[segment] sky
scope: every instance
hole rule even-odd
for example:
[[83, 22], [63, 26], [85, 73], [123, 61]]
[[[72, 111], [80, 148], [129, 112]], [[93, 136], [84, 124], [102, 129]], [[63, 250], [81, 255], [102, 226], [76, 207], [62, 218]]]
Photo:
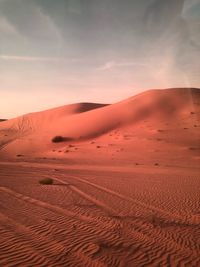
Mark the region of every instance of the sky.
[[132, 96], [147, 89], [177, 87], [200, 87], [200, 0], [100, 0], [0, 0], [0, 118], [11, 118], [26, 113], [77, 102], [95, 102], [112, 103]]

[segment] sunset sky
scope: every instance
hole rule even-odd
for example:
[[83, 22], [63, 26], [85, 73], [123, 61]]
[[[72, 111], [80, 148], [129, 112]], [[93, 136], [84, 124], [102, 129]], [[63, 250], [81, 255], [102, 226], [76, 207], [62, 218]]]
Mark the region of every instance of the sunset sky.
[[200, 0], [101, 0], [0, 0], [0, 118], [11, 118], [22, 114], [76, 102], [114, 102], [133, 95], [144, 90], [152, 88], [181, 87], [200, 87], [199, 73], [200, 69]]

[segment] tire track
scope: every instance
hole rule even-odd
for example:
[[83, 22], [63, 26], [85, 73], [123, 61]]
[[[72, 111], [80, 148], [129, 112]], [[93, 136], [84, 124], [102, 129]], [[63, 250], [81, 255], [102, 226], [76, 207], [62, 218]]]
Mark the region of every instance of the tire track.
[[[189, 223], [198, 225], [200, 222], [199, 218], [197, 217], [194, 218], [194, 216], [186, 219], [186, 220], [181, 216], [177, 214], [171, 213], [162, 209], [161, 209], [149, 204], [149, 205], [142, 202], [138, 200], [133, 199], [127, 196], [125, 196], [117, 192], [99, 185], [95, 184], [84, 179], [76, 176], [70, 176], [67, 176], [67, 178], [71, 178], [78, 181], [96, 188], [107, 193], [115, 196], [123, 200], [125, 200], [133, 203], [153, 212], [157, 212], [165, 218], [168, 219], [169, 217], [173, 219], [174, 222], [179, 223]], [[65, 182], [56, 177], [52, 178], [59, 181], [59, 182], [69, 184], [68, 182]], [[65, 178], [65, 176], [61, 176], [64, 178]]]
[[[9, 255], [9, 265], [16, 261], [21, 264], [35, 262], [31, 260], [31, 256], [38, 262], [47, 259], [46, 263], [37, 265], [37, 263], [31, 266], [68, 266], [68, 262], [73, 262], [72, 266], [76, 266], [76, 263], [82, 266], [106, 266], [97, 260], [91, 257], [93, 248], [91, 247], [92, 243], [92, 237], [96, 234], [91, 232], [90, 228], [87, 222], [83, 222], [83, 228], [85, 235], [84, 237], [77, 237], [73, 236], [73, 232], [66, 231], [66, 222], [64, 217], [61, 223], [57, 220], [59, 227], [54, 222], [53, 226], [58, 228], [52, 237], [56, 234], [55, 239], [49, 239], [48, 233], [51, 233], [51, 222], [41, 223], [33, 225], [33, 227], [29, 225], [28, 227], [12, 219], [5, 215], [0, 213], [0, 235], [6, 237], [1, 241], [4, 242], [3, 247], [0, 244], [0, 248], [2, 253], [0, 257], [0, 263], [7, 265], [7, 259], [6, 254]], [[21, 253], [15, 253], [17, 245], [20, 249]], [[1, 230], [1, 225], [6, 226], [6, 229]], [[67, 237], [66, 241], [64, 237], [66, 233], [70, 233]], [[25, 199], [19, 198], [20, 201], [24, 201], [26, 203]], [[48, 261], [50, 257], [51, 261], [49, 263]], [[41, 217], [39, 213], [38, 218]], [[8, 242], [10, 239], [12, 243]]]
[[78, 188], [76, 186], [72, 185], [71, 184], [56, 177], [53, 177], [53, 179], [62, 184], [67, 185], [70, 189], [78, 194], [82, 197], [91, 202], [102, 209], [107, 213], [112, 216], [117, 216], [117, 212], [113, 209], [109, 207], [104, 203], [94, 198]]
[[19, 193], [8, 188], [4, 187], [0, 187], [0, 191], [7, 193], [15, 197], [15, 198], [23, 200], [32, 204], [49, 210], [55, 213], [66, 216], [71, 217], [84, 221], [91, 221], [93, 220], [88, 217], [74, 213], [73, 212], [62, 208], [57, 206], [55, 206], [46, 202], [41, 201], [37, 199], [32, 198]]
[[[97, 218], [93, 218], [93, 216], [91, 222], [90, 220], [91, 225], [88, 225], [89, 220], [86, 220], [86, 224], [80, 225], [80, 227], [79, 227], [83, 232], [88, 233], [88, 237], [91, 238], [91, 236], [101, 236], [101, 238], [105, 238], [110, 241], [108, 242], [112, 242], [114, 247], [119, 245], [118, 244], [118, 243], [122, 242], [118, 240], [119, 236], [114, 234], [113, 232], [109, 231], [110, 225], [105, 221], [104, 223], [100, 220]], [[28, 200], [28, 203], [33, 204], [33, 200], [32, 198], [24, 196], [24, 195], [17, 193], [12, 190], [4, 188], [1, 187], [0, 190], [11, 195], [12, 196], [17, 197], [19, 200], [27, 202]], [[71, 239], [71, 241], [75, 247], [81, 249], [82, 246], [83, 248], [83, 244], [81, 244], [79, 240], [74, 240], [73, 236], [69, 239]], [[44, 207], [44, 202], [41, 202], [43, 203], [37, 201], [38, 202], [34, 202], [35, 205], [46, 209], [46, 202]], [[52, 205], [50, 206], [50, 210], [48, 205], [48, 210], [55, 212], [55, 209], [52, 210]], [[66, 213], [61, 212], [60, 211], [61, 215], [66, 215]], [[39, 225], [38, 227], [34, 227], [35, 229], [40, 228]], [[73, 215], [73, 219], [76, 218]], [[87, 238], [85, 236], [85, 242]], [[49, 223], [47, 226], [49, 227]]]
[[[31, 238], [37, 239], [39, 247], [49, 230], [52, 234], [52, 243], [54, 235], [57, 242], [65, 245], [67, 249], [62, 251], [57, 259], [61, 266], [118, 266], [122, 267], [143, 266], [200, 266], [199, 251], [197, 245], [192, 245], [194, 241], [190, 240], [193, 229], [192, 225], [186, 226], [187, 231], [184, 233], [184, 226], [177, 228], [176, 222], [170, 226], [163, 218], [164, 228], [155, 222], [155, 226], [143, 218], [138, 217], [128, 218], [119, 215], [115, 209], [109, 207], [109, 203], [104, 203], [104, 198], [97, 200], [95, 196], [95, 192], [98, 198], [104, 195], [96, 190], [90, 196], [90, 185], [95, 188], [108, 194], [108, 202], [114, 196], [125, 201], [119, 201], [115, 198], [117, 205], [132, 205], [132, 201], [123, 198], [129, 198], [129, 197], [104, 187], [95, 184], [91, 185], [89, 181], [77, 177], [73, 179], [82, 179], [73, 185], [70, 182], [73, 177], [64, 175], [59, 178], [53, 178], [65, 186], [59, 188], [69, 188], [82, 198], [86, 199], [102, 210], [102, 214], [96, 216], [91, 209], [87, 212], [88, 216], [84, 216], [88, 206], [83, 206], [82, 215], [79, 216], [79, 210], [76, 212], [60, 207], [60, 203], [56, 204], [54, 202], [48, 203], [46, 198], [41, 201], [34, 198], [19, 193], [6, 187], [1, 186], [0, 191], [6, 193], [6, 198], [3, 196], [4, 204], [6, 208], [6, 199], [8, 195], [12, 196], [12, 200], [9, 207], [11, 216], [15, 221], [15, 216], [12, 208], [14, 200], [18, 199], [18, 214], [25, 216], [30, 216], [30, 204], [35, 205], [34, 210], [38, 219], [34, 222], [29, 221], [31, 225], [30, 230], [35, 233]], [[0, 236], [4, 238], [4, 245], [0, 244], [0, 249], [13, 257], [8, 266], [14, 266], [13, 258], [17, 260], [18, 255], [15, 251], [17, 250], [17, 236], [23, 236], [23, 230], [14, 232], [12, 236], [2, 228]], [[34, 266], [42, 266], [43, 258], [38, 258], [34, 262], [34, 256], [30, 256], [27, 261], [26, 255], [28, 248], [23, 244], [19, 242], [19, 246], [21, 250], [21, 260], [20, 264], [26, 265], [28, 261]], [[67, 229], [69, 221], [66, 217], [70, 217], [70, 221], [79, 220], [78, 226], [75, 230], [75, 235], [67, 233], [74, 228]], [[42, 214], [48, 214], [48, 221], [42, 222], [38, 220]], [[35, 191], [39, 196], [44, 189], [41, 185], [39, 193]], [[49, 218], [49, 211], [53, 212], [55, 216]], [[24, 211], [22, 211], [21, 202], [24, 201]], [[47, 187], [52, 193], [53, 187]], [[15, 224], [11, 220], [8, 225]], [[177, 233], [182, 237], [179, 241]], [[148, 205], [142, 202], [146, 207], [148, 210]], [[45, 172], [46, 177], [51, 175]], [[25, 227], [27, 227], [27, 223], [25, 219]], [[88, 187], [83, 185], [88, 183]], [[139, 210], [141, 206], [137, 204]], [[48, 244], [46, 250], [48, 253]], [[47, 263], [46, 266], [52, 266]], [[68, 253], [66, 258], [65, 252]], [[56, 230], [52, 232], [52, 228]], [[27, 234], [27, 241], [29, 239]], [[9, 248], [7, 247], [9, 242]]]
[[[150, 248], [149, 253], [150, 253], [149, 260], [146, 259], [145, 261], [150, 263], [157, 262], [159, 258], [159, 254], [163, 255], [164, 258], [167, 258], [167, 255], [174, 255], [178, 252], [177, 249], [182, 253], [186, 253], [187, 256], [181, 259], [182, 262], [187, 262], [187, 258], [191, 259], [191, 263], [198, 260], [197, 256], [198, 252], [188, 247], [187, 249], [184, 245], [184, 244], [178, 242], [170, 236], [168, 236], [168, 232], [164, 231], [160, 227], [158, 228], [151, 229], [150, 233], [148, 233], [148, 228], [146, 228], [146, 225], [141, 225], [141, 222], [138, 230], [141, 234], [145, 236], [146, 241], [150, 244], [146, 244], [146, 247], [152, 248], [153, 246], [155, 249], [155, 244], [153, 241], [153, 237], [157, 235], [160, 236], [160, 240], [157, 240], [161, 247], [158, 247], [158, 252], [154, 251], [153, 255]], [[128, 200], [135, 202], [134, 200], [111, 190], [84, 180], [85, 179], [77, 178], [79, 177], [70, 176], [69, 178], [75, 179], [89, 185], [91, 185], [98, 189], [102, 190], [107, 193], [117, 196], [124, 199], [124, 200]], [[56, 179], [54, 176], [54, 179], [60, 182], [65, 184], [70, 185], [69, 182], [63, 181], [63, 180], [56, 177]], [[169, 248], [169, 253], [167, 254], [164, 251], [166, 250], [166, 246], [164, 244], [163, 245], [164, 239], [167, 244], [168, 250]], [[86, 196], [88, 200], [92, 200], [94, 203], [94, 199], [89, 196], [87, 195], [89, 194], [84, 193], [84, 197], [86, 194]], [[116, 216], [115, 219], [120, 221], [121, 216]], [[160, 211], [160, 209], [155, 208], [153, 211]], [[178, 223], [182, 218], [178, 217], [179, 221], [175, 221]], [[161, 210], [164, 215], [166, 216], [166, 212], [165, 214], [163, 210]], [[106, 206], [101, 204], [101, 208]], [[169, 217], [170, 215], [171, 217], [171, 213], [167, 213]], [[75, 186], [72, 186], [72, 189], [76, 188], [77, 189]], [[148, 204], [143, 206], [148, 207]], [[113, 216], [113, 213], [109, 215]], [[78, 189], [78, 191], [82, 191]], [[162, 250], [160, 250], [161, 248], [162, 246]], [[176, 219], [177, 220], [177, 216]]]

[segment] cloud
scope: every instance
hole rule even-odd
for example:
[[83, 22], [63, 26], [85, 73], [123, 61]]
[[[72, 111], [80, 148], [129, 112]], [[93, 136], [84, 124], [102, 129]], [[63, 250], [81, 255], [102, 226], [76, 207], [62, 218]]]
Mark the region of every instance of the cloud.
[[0, 59], [4, 60], [19, 61], [56, 61], [60, 60], [58, 58], [44, 57], [38, 57], [24, 56], [8, 55], [0, 55]]
[[182, 10], [183, 16], [194, 15], [194, 12], [197, 11], [199, 15], [199, 10], [200, 4], [199, 0], [185, 0], [184, 3], [183, 12]]
[[32, 0], [28, 1], [22, 0], [11, 1], [7, 0], [0, 3], [0, 32], [1, 54], [21, 54], [26, 53], [42, 55], [45, 57], [51, 56], [56, 57], [60, 52], [63, 46], [63, 41], [61, 32], [59, 28], [54, 21], [49, 15], [48, 13], [44, 13], [42, 9]]
[[69, 58], [50, 57], [44, 57], [26, 56], [10, 55], [4, 54], [0, 54], [0, 60], [13, 61], [37, 62], [61, 62], [70, 63], [74, 63], [82, 61], [82, 59], [78, 58], [73, 58], [67, 59]]
[[0, 16], [0, 32], [1, 36], [3, 34], [10, 35], [19, 36], [19, 32], [17, 30], [4, 16]]
[[147, 64], [140, 63], [136, 62], [119, 62], [113, 61], [109, 61], [107, 62], [102, 66], [101, 66], [98, 68], [96, 69], [101, 70], [107, 70], [115, 68], [128, 67], [136, 66], [137, 67], [147, 67]]

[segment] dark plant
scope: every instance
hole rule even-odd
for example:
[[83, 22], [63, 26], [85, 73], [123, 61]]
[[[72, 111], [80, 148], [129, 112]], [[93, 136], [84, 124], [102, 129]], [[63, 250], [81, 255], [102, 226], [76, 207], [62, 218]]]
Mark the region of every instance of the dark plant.
[[52, 185], [53, 183], [53, 179], [51, 178], [43, 178], [45, 179], [41, 179], [39, 182], [40, 184], [47, 185]]
[[56, 136], [52, 138], [52, 142], [56, 143], [60, 142], [64, 142], [65, 140], [65, 138], [61, 136]]

